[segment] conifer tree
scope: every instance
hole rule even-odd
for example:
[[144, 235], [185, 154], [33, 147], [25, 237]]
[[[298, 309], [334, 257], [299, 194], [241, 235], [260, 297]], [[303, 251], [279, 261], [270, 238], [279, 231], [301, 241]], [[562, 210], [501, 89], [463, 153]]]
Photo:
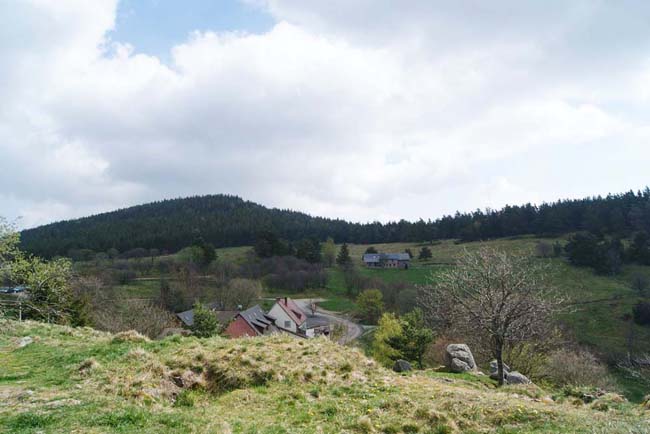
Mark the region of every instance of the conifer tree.
[[344, 268], [348, 268], [352, 266], [352, 259], [349, 252], [349, 248], [345, 242], [341, 247], [338, 254], [336, 261], [339, 266]]

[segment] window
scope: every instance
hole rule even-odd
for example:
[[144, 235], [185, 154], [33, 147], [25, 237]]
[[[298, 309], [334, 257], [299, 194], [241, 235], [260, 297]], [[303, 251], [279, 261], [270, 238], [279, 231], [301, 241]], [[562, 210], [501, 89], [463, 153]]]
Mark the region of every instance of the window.
[[291, 321], [287, 320], [285, 320], [284, 323], [284, 327], [286, 328], [290, 328], [291, 326]]

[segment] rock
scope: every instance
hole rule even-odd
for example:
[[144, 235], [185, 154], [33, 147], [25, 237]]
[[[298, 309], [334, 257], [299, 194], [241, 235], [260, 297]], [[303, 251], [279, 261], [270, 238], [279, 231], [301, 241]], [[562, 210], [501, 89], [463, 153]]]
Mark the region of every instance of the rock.
[[[498, 380], [498, 365], [497, 360], [492, 360], [490, 363], [490, 378], [494, 380]], [[503, 363], [504, 377], [505, 379], [510, 371], [510, 368], [507, 364]]]
[[451, 344], [446, 347], [446, 355], [447, 367], [453, 372], [457, 372], [457, 373], [476, 370], [476, 365], [471, 351], [467, 345], [463, 344]]
[[458, 373], [472, 370], [472, 368], [465, 362], [459, 359], [455, 358], [454, 357], [451, 361], [451, 362], [449, 367], [452, 372], [458, 372]]
[[508, 372], [505, 376], [505, 380], [506, 384], [530, 384], [531, 382], [526, 376], [516, 371], [510, 371], [512, 372]]
[[[498, 370], [498, 365], [497, 360], [492, 360], [490, 363], [490, 373], [497, 372]], [[510, 367], [505, 363], [504, 364], [503, 362], [504, 372], [508, 372], [510, 371]]]
[[[503, 364], [504, 376], [504, 382], [507, 384], [530, 384], [531, 382], [526, 376], [516, 371], [510, 371], [510, 367], [505, 363]], [[498, 365], [496, 360], [492, 360], [490, 363], [490, 378], [494, 380], [498, 380]]]
[[406, 372], [412, 370], [411, 364], [409, 362], [399, 359], [401, 360], [397, 360], [393, 366], [393, 370], [396, 372]]
[[33, 343], [33, 339], [29, 336], [27, 336], [22, 338], [21, 338], [18, 344], [20, 348], [26, 347], [27, 346]]

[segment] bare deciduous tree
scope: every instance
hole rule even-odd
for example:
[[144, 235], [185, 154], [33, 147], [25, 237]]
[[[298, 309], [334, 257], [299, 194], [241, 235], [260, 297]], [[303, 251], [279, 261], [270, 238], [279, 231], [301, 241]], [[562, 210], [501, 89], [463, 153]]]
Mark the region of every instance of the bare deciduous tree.
[[553, 246], [549, 243], [544, 241], [540, 241], [536, 244], [535, 249], [535, 254], [539, 257], [544, 258], [548, 258], [552, 256], [554, 251]]
[[241, 306], [242, 309], [246, 309], [261, 297], [262, 287], [259, 281], [257, 280], [241, 278], [235, 278], [230, 280], [227, 285], [218, 289], [217, 294], [218, 299], [226, 308], [237, 308]]
[[459, 334], [473, 337], [489, 343], [492, 357], [497, 360], [499, 385], [504, 383], [503, 355], [505, 350], [515, 344], [540, 338], [551, 330], [551, 316], [561, 308], [562, 300], [555, 292], [545, 284], [543, 266], [523, 256], [513, 256], [496, 249], [482, 248], [475, 252], [463, 252], [455, 267], [434, 277], [430, 285], [419, 288], [418, 301], [433, 328], [454, 330]]
[[133, 330], [137, 331], [152, 338], [158, 337], [162, 332], [166, 328], [174, 326], [174, 315], [147, 300], [133, 299], [123, 301], [119, 306], [108, 306], [102, 310], [96, 310], [94, 313], [93, 322], [98, 329], [114, 332]]
[[639, 296], [643, 296], [645, 292], [649, 285], [649, 280], [644, 274], [640, 273], [636, 273], [632, 276], [631, 283], [632, 288], [639, 292]]

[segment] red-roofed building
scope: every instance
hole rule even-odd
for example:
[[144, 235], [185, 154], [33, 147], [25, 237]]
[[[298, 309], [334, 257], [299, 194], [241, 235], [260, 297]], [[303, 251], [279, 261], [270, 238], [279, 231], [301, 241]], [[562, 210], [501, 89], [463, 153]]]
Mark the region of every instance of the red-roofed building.
[[307, 316], [298, 306], [293, 300], [287, 297], [277, 298], [275, 303], [269, 312], [269, 315], [275, 319], [275, 325], [280, 328], [294, 333], [306, 335], [307, 326]]

